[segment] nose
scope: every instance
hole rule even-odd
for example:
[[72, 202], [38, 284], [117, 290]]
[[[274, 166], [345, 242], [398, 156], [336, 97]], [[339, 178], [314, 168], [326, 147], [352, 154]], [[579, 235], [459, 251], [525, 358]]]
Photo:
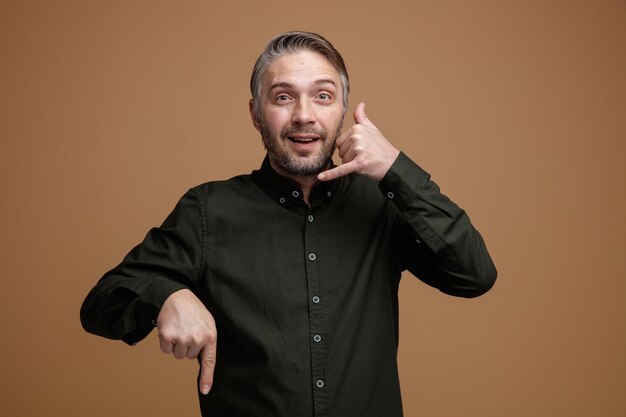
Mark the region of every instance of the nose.
[[297, 100], [293, 113], [292, 118], [292, 123], [302, 125], [310, 124], [315, 122], [314, 114], [314, 110], [308, 100]]

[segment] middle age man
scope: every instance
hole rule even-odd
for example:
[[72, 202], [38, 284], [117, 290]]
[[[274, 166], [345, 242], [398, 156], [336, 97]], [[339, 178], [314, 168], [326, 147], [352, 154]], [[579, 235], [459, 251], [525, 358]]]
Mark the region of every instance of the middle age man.
[[[465, 212], [441, 194], [426, 172], [393, 146], [366, 116], [363, 102], [355, 106], [354, 123], [341, 134], [349, 88], [348, 74], [340, 54], [320, 35], [304, 32], [288, 32], [273, 38], [255, 64], [251, 84], [250, 114], [268, 152], [260, 170], [225, 181], [207, 183], [189, 190], [160, 228], [156, 228], [114, 269], [107, 273], [87, 297], [81, 315], [86, 330], [133, 344], [145, 336], [156, 322], [161, 349], [177, 358], [199, 358], [201, 368], [199, 379], [200, 403], [203, 416], [402, 416], [402, 408], [396, 359], [398, 340], [398, 289], [401, 272], [407, 269], [423, 281], [453, 296], [478, 297], [492, 286], [497, 274], [479, 233], [472, 226]], [[331, 157], [336, 147], [342, 163], [333, 167]]]

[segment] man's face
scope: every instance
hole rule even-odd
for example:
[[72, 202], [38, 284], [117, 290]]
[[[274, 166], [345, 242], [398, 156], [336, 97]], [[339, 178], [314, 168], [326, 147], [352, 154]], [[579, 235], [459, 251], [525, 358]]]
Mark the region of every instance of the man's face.
[[309, 176], [315, 175], [327, 168], [335, 148], [335, 141], [340, 132], [343, 119], [342, 85], [337, 70], [319, 53], [304, 50], [282, 56], [273, 61], [267, 68], [261, 80], [260, 111], [260, 119], [256, 120], [251, 104], [251, 111], [255, 126], [260, 132], [273, 168], [283, 175]]

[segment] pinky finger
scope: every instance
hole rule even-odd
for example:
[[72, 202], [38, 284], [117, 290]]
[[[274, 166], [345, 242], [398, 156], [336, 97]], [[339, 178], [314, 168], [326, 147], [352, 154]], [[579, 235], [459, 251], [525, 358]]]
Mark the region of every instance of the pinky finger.
[[357, 163], [353, 160], [347, 163], [343, 164], [336, 167], [318, 174], [318, 179], [322, 181], [326, 181], [335, 179], [344, 176], [348, 175], [357, 171]]

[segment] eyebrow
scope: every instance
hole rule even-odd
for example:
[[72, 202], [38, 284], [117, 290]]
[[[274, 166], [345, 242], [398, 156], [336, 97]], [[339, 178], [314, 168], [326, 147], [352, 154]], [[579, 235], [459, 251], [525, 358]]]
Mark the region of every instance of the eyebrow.
[[[275, 83], [269, 88], [268, 92], [272, 92], [274, 89], [279, 88], [290, 88], [294, 87], [294, 85], [290, 83], [286, 82], [277, 82], [279, 83]], [[326, 79], [319, 79], [314, 81], [314, 85], [330, 84], [334, 86], [336, 89], [336, 84], [334, 80], [324, 78]]]

